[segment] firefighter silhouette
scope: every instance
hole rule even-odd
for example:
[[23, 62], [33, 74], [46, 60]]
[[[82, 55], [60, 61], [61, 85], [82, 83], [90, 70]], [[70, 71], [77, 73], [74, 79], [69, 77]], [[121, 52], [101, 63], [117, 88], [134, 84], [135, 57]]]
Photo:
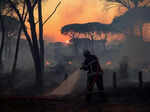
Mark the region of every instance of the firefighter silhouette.
[[87, 92], [86, 99], [89, 100], [91, 99], [93, 88], [96, 82], [97, 88], [100, 90], [98, 91], [102, 91], [104, 90], [103, 81], [103, 71], [99, 63], [98, 58], [94, 55], [93, 55], [87, 50], [86, 49], [83, 53], [83, 54], [85, 58], [84, 63], [83, 61], [81, 68], [79, 69], [87, 71]]

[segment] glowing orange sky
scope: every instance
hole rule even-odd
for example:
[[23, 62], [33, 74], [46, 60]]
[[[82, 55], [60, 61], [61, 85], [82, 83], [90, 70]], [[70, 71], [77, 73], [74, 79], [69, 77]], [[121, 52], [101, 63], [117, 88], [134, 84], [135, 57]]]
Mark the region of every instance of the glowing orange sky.
[[[113, 17], [119, 14], [117, 12], [117, 7], [110, 10], [106, 12], [105, 10], [104, 12], [105, 7], [104, 7], [107, 2], [103, 1], [100, 2], [99, 0], [63, 0], [60, 6], [53, 17], [44, 25], [44, 36], [46, 40], [57, 41], [65, 41], [69, 38], [68, 37], [61, 35], [60, 32], [61, 27], [67, 24], [76, 23], [96, 22], [109, 23], [111, 23]], [[56, 5], [59, 1], [53, 0], [48, 0], [44, 3], [43, 4], [43, 19], [47, 19], [46, 18], [54, 9]]]
[[[44, 36], [45, 40], [53, 41], [54, 42], [59, 41], [63, 42], [69, 39], [69, 37], [61, 35], [60, 31], [62, 26], [66, 25], [67, 24], [78, 23], [95, 22], [99, 22], [108, 24], [112, 22], [112, 21], [115, 16], [119, 16], [120, 14], [121, 13], [125, 12], [124, 8], [119, 14], [118, 9], [118, 7], [113, 7], [106, 11], [106, 5], [109, 4], [109, 3], [104, 0], [62, 0], [62, 2], [61, 4], [54, 15], [52, 17], [44, 26]], [[43, 2], [43, 20], [44, 20], [52, 13], [55, 8], [57, 4], [60, 0], [45, 0], [45, 2]], [[149, 35], [146, 31], [145, 33], [144, 31], [145, 35]], [[149, 40], [148, 38], [145, 39]]]

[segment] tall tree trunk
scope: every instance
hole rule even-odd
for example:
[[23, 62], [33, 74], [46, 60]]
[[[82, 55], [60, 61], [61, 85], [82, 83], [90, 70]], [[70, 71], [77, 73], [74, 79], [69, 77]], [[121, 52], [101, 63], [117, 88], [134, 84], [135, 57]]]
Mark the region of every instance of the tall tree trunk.
[[36, 31], [36, 27], [34, 17], [34, 13], [33, 15], [34, 10], [31, 6], [31, 5], [30, 1], [26, 1], [28, 9], [29, 9], [29, 22], [31, 31], [31, 35], [33, 43], [33, 54], [34, 62], [36, 73], [36, 81], [37, 85], [42, 86], [43, 82], [43, 78], [42, 75], [43, 77], [41, 65], [40, 53], [38, 43]]
[[[20, 22], [19, 32], [18, 30], [17, 40], [15, 52], [14, 60], [11, 72], [13, 75], [16, 70], [17, 61], [18, 57], [19, 48], [20, 42], [21, 33], [23, 28], [23, 26]], [[25, 15], [25, 2], [24, 0], [23, 10], [21, 18], [22, 18], [23, 22], [25, 22], [27, 16], [27, 12]]]
[[20, 26], [17, 37], [17, 41], [16, 46], [14, 59], [12, 68], [11, 73], [11, 75], [9, 79], [9, 84], [10, 88], [13, 88], [14, 86], [14, 81], [15, 75], [16, 67], [18, 56], [19, 49], [20, 39], [22, 29], [22, 25], [20, 25]]
[[2, 54], [3, 56], [4, 46], [5, 35], [5, 31], [4, 22], [1, 14], [1, 10], [0, 12], [0, 23], [2, 32], [2, 36], [0, 48], [0, 69], [3, 69]]
[[36, 50], [35, 52], [34, 50], [34, 57], [33, 57], [35, 69], [36, 75], [36, 85], [41, 86], [43, 85], [43, 80], [42, 76], [43, 74], [42, 73], [41, 64], [40, 60], [39, 55]]
[[29, 45], [31, 52], [34, 63], [35, 70], [36, 74], [36, 84], [40, 85], [40, 87], [43, 83], [42, 77], [43, 73], [42, 75], [41, 62], [40, 55], [37, 37], [36, 31], [36, 27], [34, 17], [34, 8], [35, 7], [31, 6], [31, 1], [29, 0], [25, 0], [25, 2], [27, 6], [29, 17], [29, 21], [31, 33], [31, 36], [28, 34], [27, 29], [23, 20], [19, 11], [15, 6], [11, 0], [8, 0], [8, 1], [13, 9], [14, 9], [16, 13], [19, 18], [20, 21], [23, 26], [24, 33], [29, 44]]
[[42, 13], [42, 5], [41, 0], [38, 0], [38, 11], [39, 25], [39, 36], [40, 50], [40, 55], [41, 61], [42, 75], [44, 72], [44, 46], [43, 33], [43, 26]]
[[19, 49], [20, 39], [22, 29], [22, 25], [21, 24], [18, 32], [17, 39], [17, 40], [15, 53], [14, 60], [11, 72], [12, 72], [13, 75], [16, 69], [16, 66], [17, 62]]

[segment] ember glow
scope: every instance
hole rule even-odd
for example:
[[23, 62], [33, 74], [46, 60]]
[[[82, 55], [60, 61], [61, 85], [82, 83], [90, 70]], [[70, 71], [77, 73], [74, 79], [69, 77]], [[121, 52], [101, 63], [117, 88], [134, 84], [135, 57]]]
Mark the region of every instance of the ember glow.
[[113, 63], [111, 61], [107, 61], [106, 64], [107, 65], [111, 65]]
[[69, 61], [68, 64], [71, 65], [72, 63], [72, 61]]
[[[106, 10], [106, 5], [110, 4], [110, 2], [106, 2], [106, 0], [76, 0], [72, 1], [68, 0], [62, 0], [61, 3], [56, 12], [44, 26], [44, 36], [45, 40], [51, 41], [54, 42], [61, 42], [68, 43], [68, 41], [69, 37], [67, 36], [62, 35], [60, 31], [63, 26], [68, 24], [79, 23], [95, 22], [99, 22], [105, 24], [110, 24], [114, 18], [115, 17], [121, 15], [127, 11], [126, 8], [121, 8], [120, 12], [119, 10], [120, 8], [116, 6], [111, 8], [107, 11]], [[60, 0], [45, 0], [47, 1], [43, 2], [43, 20], [45, 20], [53, 11]], [[122, 38], [123, 36], [116, 35], [114, 36], [108, 35], [109, 38], [110, 36], [109, 40], [106, 40], [109, 42], [113, 40], [120, 40], [124, 39]], [[150, 33], [150, 32], [147, 32], [147, 30], [143, 30], [143, 37], [146, 41], [150, 40], [148, 36]], [[146, 27], [144, 25], [143, 29], [145, 29], [147, 28], [147, 24]], [[36, 13], [35, 15], [37, 15]]]
[[65, 44], [69, 45], [70, 44], [70, 40], [66, 40], [65, 43]]
[[[46, 40], [56, 42], [67, 42], [65, 41], [69, 39], [69, 37], [61, 35], [60, 30], [64, 25], [75, 23], [80, 23], [95, 22], [95, 21], [108, 24], [112, 22], [112, 20], [115, 16], [119, 15], [119, 12], [116, 10], [119, 8], [115, 7], [106, 12], [105, 10], [104, 12], [105, 6], [108, 3], [104, 0], [101, 1], [97, 0], [76, 0], [72, 1], [68, 0], [62, 0], [61, 3], [56, 12], [44, 26], [44, 36]], [[47, 1], [43, 2], [43, 20], [45, 20], [53, 11], [60, 0], [45, 0]]]
[[45, 64], [45, 66], [49, 66], [51, 63], [48, 61], [46, 61]]

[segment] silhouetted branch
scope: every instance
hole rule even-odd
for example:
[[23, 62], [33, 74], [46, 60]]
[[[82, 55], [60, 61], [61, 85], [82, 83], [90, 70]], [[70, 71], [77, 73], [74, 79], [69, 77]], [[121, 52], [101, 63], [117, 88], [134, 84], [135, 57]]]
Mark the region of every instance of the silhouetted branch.
[[35, 0], [32, 7], [33, 9], [37, 4], [38, 0]]
[[115, 4], [117, 3], [110, 5], [105, 8], [107, 11], [112, 8], [117, 7], [119, 5], [121, 7], [125, 7], [121, 4]]
[[[22, 28], [22, 24], [20, 24], [20, 26], [17, 37], [17, 41], [16, 45], [15, 52], [14, 60], [11, 72], [12, 72], [13, 75], [16, 69], [16, 66], [18, 58], [18, 54], [19, 50], [20, 40]], [[23, 22], [27, 21], [26, 20], [27, 15], [28, 11], [26, 13], [25, 10], [25, 1], [24, 3], [22, 15]]]
[[[121, 4], [125, 7], [129, 9], [130, 7], [130, 6], [126, 1], [122, 0], [106, 0], [109, 2], [117, 3]], [[110, 5], [112, 5], [111, 3]]]
[[25, 25], [23, 20], [22, 19], [21, 15], [19, 11], [15, 6], [11, 0], [8, 0], [8, 1], [10, 5], [15, 11], [20, 21], [23, 26], [24, 32], [29, 43], [31, 50], [32, 52], [32, 43], [29, 35], [27, 31], [27, 27]]
[[[22, 18], [23, 18], [25, 11], [25, 2], [24, 0], [23, 7]], [[26, 15], [26, 14], [25, 13], [25, 15]]]
[[[51, 13], [43, 23], [43, 25], [52, 17], [57, 10], [57, 9], [61, 3], [61, 0], [57, 5], [53, 12]], [[40, 22], [38, 21], [34, 24], [38, 24]]]

